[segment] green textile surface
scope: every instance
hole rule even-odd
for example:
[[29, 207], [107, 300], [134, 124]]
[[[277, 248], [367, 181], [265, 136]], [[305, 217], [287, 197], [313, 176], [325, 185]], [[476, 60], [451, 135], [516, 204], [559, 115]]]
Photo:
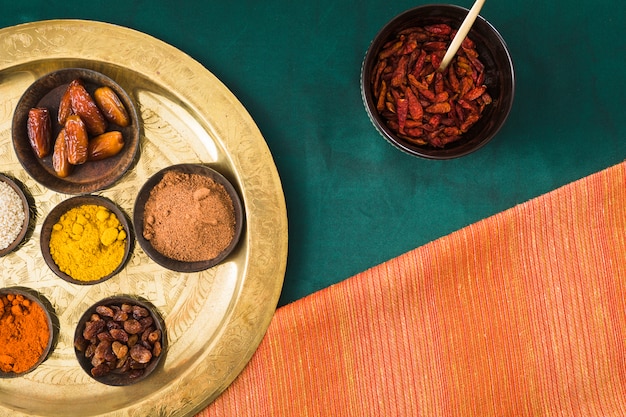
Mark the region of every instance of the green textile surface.
[[[568, 1], [487, 1], [480, 14], [495, 26], [507, 42], [515, 64], [517, 80], [514, 106], [504, 129], [485, 147], [463, 158], [436, 162], [406, 155], [389, 145], [373, 128], [364, 109], [359, 90], [360, 65], [371, 40], [387, 21], [404, 10], [426, 3], [403, 1], [251, 1], [213, 2], [209, 1], [113, 0], [102, 2], [17, 1], [3, 5], [0, 27], [54, 18], [80, 18], [114, 23], [150, 34], [186, 52], [218, 77], [242, 102], [258, 125], [271, 150], [283, 182], [289, 220], [289, 253], [281, 306], [462, 227], [596, 171], [622, 161], [626, 152], [626, 60], [626, 17], [618, 0], [572, 3]], [[456, 4], [469, 8], [473, 1], [460, 0]]]

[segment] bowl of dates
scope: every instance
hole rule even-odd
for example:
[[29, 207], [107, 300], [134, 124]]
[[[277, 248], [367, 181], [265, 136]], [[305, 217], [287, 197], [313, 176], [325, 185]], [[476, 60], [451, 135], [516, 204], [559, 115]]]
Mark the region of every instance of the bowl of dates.
[[88, 375], [100, 383], [113, 386], [124, 386], [133, 384], [143, 380], [156, 370], [165, 356], [167, 339], [163, 320], [155, 307], [147, 301], [134, 296], [121, 295], [104, 298], [87, 309], [78, 322], [74, 337], [74, 348], [78, 362]]
[[112, 79], [101, 73], [92, 70], [79, 68], [65, 68], [46, 74], [30, 85], [18, 102], [12, 119], [12, 139], [15, 152], [24, 169], [38, 182], [51, 190], [68, 194], [86, 194], [110, 187], [130, 168], [138, 152], [140, 124], [134, 102], [126, 91]]
[[361, 94], [368, 116], [381, 135], [395, 147], [411, 155], [432, 159], [448, 159], [466, 155], [482, 147], [496, 135], [505, 122], [512, 106], [515, 86], [513, 63], [504, 39], [490, 23], [479, 15], [459, 50], [446, 67], [441, 65], [444, 55], [468, 11], [463, 7], [442, 4], [418, 6], [396, 16], [379, 31], [368, 48], [361, 69]]

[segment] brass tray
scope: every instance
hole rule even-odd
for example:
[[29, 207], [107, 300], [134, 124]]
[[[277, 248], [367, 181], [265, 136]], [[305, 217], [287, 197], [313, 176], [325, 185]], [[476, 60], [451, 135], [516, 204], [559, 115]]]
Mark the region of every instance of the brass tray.
[[[3, 381], [0, 388], [0, 415], [23, 416], [97, 416], [189, 416], [199, 411], [218, 396], [245, 367], [263, 337], [275, 310], [283, 283], [287, 254], [287, 216], [281, 182], [272, 157], [262, 135], [244, 107], [220, 81], [199, 63], [175, 48], [148, 35], [126, 28], [105, 23], [79, 20], [49, 20], [0, 29], [0, 170], [22, 182], [30, 195], [36, 221], [20, 249], [0, 259], [0, 287], [18, 285], [33, 288], [50, 300], [58, 314], [59, 336], [52, 354], [40, 367], [25, 376]], [[69, 197], [44, 188], [27, 175], [16, 158], [11, 142], [11, 121], [14, 109], [21, 95], [32, 82], [48, 72], [64, 67], [83, 67], [101, 72], [117, 81], [136, 101], [142, 122], [139, 155], [134, 165], [116, 184], [98, 194], [113, 200], [131, 217], [135, 196], [147, 178], [164, 167], [179, 163], [205, 163], [224, 174], [238, 189], [246, 211], [246, 222], [239, 246], [222, 264], [202, 272], [185, 274], [169, 271], [151, 261], [137, 244], [123, 272], [106, 282], [91, 286], [72, 285], [58, 278], [46, 265], [39, 249], [39, 235], [43, 219], [54, 206]], [[168, 351], [162, 369], [144, 381], [129, 387], [112, 387], [97, 383], [81, 369], [74, 355], [73, 344], [74, 329], [83, 311], [100, 299], [121, 293], [139, 295], [149, 300], [162, 314], [167, 327]]]

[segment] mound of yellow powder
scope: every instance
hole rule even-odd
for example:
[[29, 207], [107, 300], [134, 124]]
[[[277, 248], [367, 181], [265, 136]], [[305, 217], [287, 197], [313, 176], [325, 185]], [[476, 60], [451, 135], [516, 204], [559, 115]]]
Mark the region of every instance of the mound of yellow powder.
[[116, 215], [103, 206], [93, 205], [83, 205], [71, 209], [60, 217], [59, 221], [53, 226], [50, 241], [50, 253], [52, 258], [62, 272], [79, 281], [96, 281], [112, 273], [121, 263], [124, 257], [127, 235], [122, 225]]

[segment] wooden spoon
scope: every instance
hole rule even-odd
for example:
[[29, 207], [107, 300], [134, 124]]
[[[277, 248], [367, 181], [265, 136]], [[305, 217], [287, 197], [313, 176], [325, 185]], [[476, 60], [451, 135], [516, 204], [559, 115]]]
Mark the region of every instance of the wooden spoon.
[[446, 52], [438, 69], [439, 72], [443, 72], [447, 67], [457, 52], [466, 36], [469, 32], [485, 1], [486, 0], [476, 0], [476, 1], [468, 13], [457, 32]]

